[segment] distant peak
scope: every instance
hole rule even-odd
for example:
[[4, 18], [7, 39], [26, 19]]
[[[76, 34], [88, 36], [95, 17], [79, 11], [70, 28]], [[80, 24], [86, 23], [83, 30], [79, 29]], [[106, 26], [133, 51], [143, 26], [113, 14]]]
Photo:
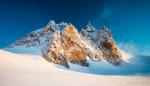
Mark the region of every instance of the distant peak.
[[49, 28], [55, 25], [56, 24], [54, 20], [50, 20], [48, 24], [47, 23], [46, 28]]
[[50, 20], [48, 24], [51, 24], [49, 25], [54, 24], [55, 24], [55, 21], [54, 20]]
[[87, 26], [86, 30], [91, 32], [95, 30], [95, 27], [92, 25], [91, 25], [90, 21], [89, 24]]

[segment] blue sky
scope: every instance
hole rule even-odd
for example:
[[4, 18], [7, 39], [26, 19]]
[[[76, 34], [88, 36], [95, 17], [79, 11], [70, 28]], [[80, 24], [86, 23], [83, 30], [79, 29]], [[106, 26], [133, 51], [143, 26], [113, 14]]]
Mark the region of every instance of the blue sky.
[[120, 43], [123, 44], [129, 44], [139, 48], [139, 51], [150, 50], [150, 37], [149, 39], [150, 33], [150, 1], [148, 0], [1, 0], [0, 3], [0, 48], [2, 48], [6, 46], [25, 35], [27, 33], [31, 31], [42, 27], [46, 25], [49, 21], [50, 20], [54, 20], [58, 22], [64, 21], [73, 23], [79, 30], [83, 27], [84, 28], [89, 21], [97, 28], [100, 28], [100, 26], [105, 25], [112, 31], [114, 37], [118, 44]]

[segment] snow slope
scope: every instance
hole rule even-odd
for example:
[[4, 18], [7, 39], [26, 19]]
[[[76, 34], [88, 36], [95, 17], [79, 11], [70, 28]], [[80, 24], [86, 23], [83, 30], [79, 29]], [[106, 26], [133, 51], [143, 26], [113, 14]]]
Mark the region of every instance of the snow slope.
[[[97, 61], [88, 60], [89, 66], [90, 67], [86, 67], [71, 63], [69, 63], [70, 67], [71, 68], [67, 69], [60, 65], [55, 65], [55, 67], [60, 68], [58, 69], [69, 70], [79, 72], [87, 73], [91, 74], [102, 75], [149, 75], [150, 73], [150, 56], [133, 56], [127, 60], [124, 60], [124, 61], [121, 65], [117, 66], [112, 65], [108, 62], [106, 61], [102, 61], [98, 62], [100, 61], [95, 62]], [[10, 48], [6, 48], [4, 49], [5, 51], [14, 53], [18, 55], [24, 55], [37, 56], [36, 59], [37, 57], [44, 58], [41, 55], [40, 50], [36, 48], [39, 48], [37, 47], [31, 47], [17, 46], [19, 47]], [[126, 57], [126, 54], [125, 55]]]
[[[9, 52], [4, 50], [0, 50], [0, 86], [71, 86], [92, 86], [90, 85], [99, 86], [127, 86], [125, 85], [132, 86], [149, 86], [150, 82], [150, 76], [127, 76], [117, 75], [119, 76], [113, 75], [109, 76], [103, 75], [93, 74], [89, 74], [92, 72], [90, 71], [86, 71], [89, 73], [82, 73], [86, 70], [82, 67], [82, 69], [81, 66], [71, 64], [73, 65], [70, 66], [73, 66], [71, 70], [79, 69], [80, 68], [83, 70], [81, 74], [81, 72], [82, 71], [78, 72], [67, 70], [66, 70], [61, 66], [50, 63], [43, 59], [41, 56], [28, 54], [17, 54]], [[104, 68], [100, 70], [102, 70], [107, 69], [108, 71], [106, 72], [110, 72], [114, 70], [110, 69], [106, 63], [101, 63], [101, 65], [99, 68]], [[99, 67], [96, 68], [91, 70], [96, 72], [99, 72], [95, 70]], [[95, 68], [97, 64], [95, 63], [94, 65], [94, 63], [90, 66], [95, 66]], [[94, 67], [89, 67], [89, 69], [92, 68]], [[105, 65], [106, 66], [102, 65], [103, 64], [105, 64]], [[117, 68], [113, 69], [116, 70]], [[149, 63], [149, 61], [146, 62]]]

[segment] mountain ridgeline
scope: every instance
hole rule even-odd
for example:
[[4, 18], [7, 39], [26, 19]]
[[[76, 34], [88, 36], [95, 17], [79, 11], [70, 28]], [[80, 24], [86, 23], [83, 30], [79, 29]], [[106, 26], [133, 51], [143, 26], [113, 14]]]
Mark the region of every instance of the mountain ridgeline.
[[87, 25], [87, 27], [86, 29], [82, 29], [79, 33], [78, 31], [74, 25], [62, 22], [58, 24], [57, 25], [54, 21], [50, 21], [46, 26], [40, 29], [33, 31], [32, 32], [28, 34], [20, 40], [17, 41], [9, 47], [23, 46], [27, 47], [25, 48], [38, 47], [41, 51], [42, 57], [46, 59], [48, 61], [56, 64], [60, 64], [66, 67], [66, 68], [70, 68], [69, 63], [78, 64], [82, 66], [89, 66], [88, 60], [97, 61], [105, 61], [111, 63], [111, 64], [116, 66], [120, 65], [123, 61], [123, 55], [122, 51], [118, 48], [113, 39], [112, 35], [110, 31], [107, 27], [103, 26], [103, 27], [99, 29], [95, 29], [91, 24]]

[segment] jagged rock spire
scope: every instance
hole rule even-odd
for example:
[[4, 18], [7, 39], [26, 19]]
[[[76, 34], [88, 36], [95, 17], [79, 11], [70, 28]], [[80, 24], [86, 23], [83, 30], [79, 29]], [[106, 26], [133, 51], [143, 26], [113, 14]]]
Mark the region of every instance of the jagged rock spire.
[[86, 30], [87, 28], [87, 31], [91, 32], [95, 30], [94, 25], [93, 27], [89, 21], [89, 25], [88, 23]]

